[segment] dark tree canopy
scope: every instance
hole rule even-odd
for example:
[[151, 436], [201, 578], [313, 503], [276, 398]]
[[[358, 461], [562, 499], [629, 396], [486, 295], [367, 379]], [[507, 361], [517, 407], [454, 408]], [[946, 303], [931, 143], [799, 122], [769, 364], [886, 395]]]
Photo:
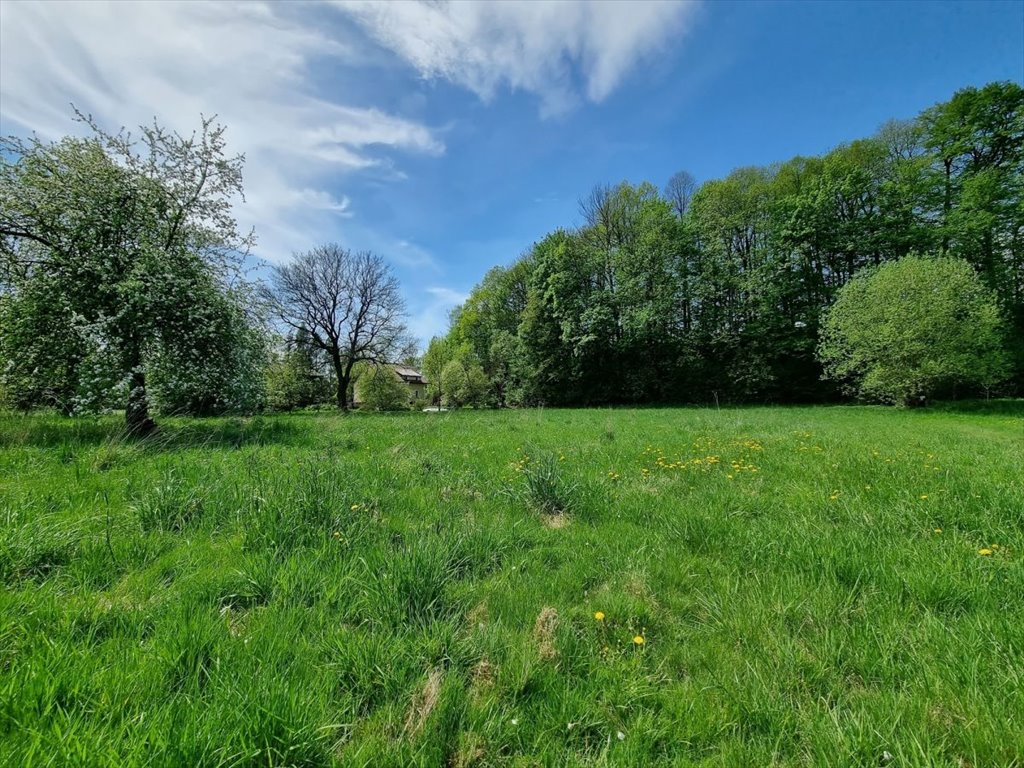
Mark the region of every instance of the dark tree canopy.
[[[816, 351], [823, 316], [844, 285], [864, 271], [920, 253], [940, 253], [965, 261], [994, 295], [1011, 345], [1013, 386], [1024, 387], [1024, 88], [1012, 82], [962, 90], [914, 120], [888, 122], [875, 136], [842, 145], [820, 157], [800, 157], [766, 167], [741, 168], [698, 186], [687, 172], [674, 175], [661, 195], [649, 183], [599, 185], [579, 201], [580, 225], [548, 234], [510, 266], [490, 271], [456, 314], [446, 341], [449, 351], [467, 346], [486, 373], [494, 402], [580, 405], [664, 401], [815, 401], [838, 397], [837, 384], [824, 378]], [[965, 378], [961, 393], [989, 391]]]

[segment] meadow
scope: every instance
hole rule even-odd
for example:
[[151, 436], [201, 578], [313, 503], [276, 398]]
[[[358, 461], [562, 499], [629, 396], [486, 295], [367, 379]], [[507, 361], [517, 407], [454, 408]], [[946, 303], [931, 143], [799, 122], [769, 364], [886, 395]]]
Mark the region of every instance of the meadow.
[[72, 420], [46, 415], [0, 415], [0, 763], [12, 766], [491, 766], [575, 765], [1024, 766], [1024, 401], [914, 410], [869, 407], [472, 411], [432, 414], [301, 414], [235, 419], [166, 419], [155, 436], [138, 442], [124, 438], [116, 417]]

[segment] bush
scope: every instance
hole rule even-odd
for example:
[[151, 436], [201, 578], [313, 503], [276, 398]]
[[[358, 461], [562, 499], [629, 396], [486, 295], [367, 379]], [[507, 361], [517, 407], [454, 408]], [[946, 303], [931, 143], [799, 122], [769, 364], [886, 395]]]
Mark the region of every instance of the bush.
[[365, 367], [359, 374], [355, 387], [361, 406], [371, 410], [391, 411], [404, 409], [408, 407], [409, 394], [406, 388], [396, 375], [391, 367], [386, 365], [376, 366], [369, 365]]
[[478, 406], [483, 405], [486, 398], [489, 386], [487, 378], [479, 364], [474, 361], [462, 359], [456, 359], [446, 365], [442, 374], [446, 389], [442, 392], [442, 404], [453, 407]]
[[945, 387], [970, 386], [988, 389], [1008, 375], [1009, 367], [999, 309], [993, 293], [985, 287], [967, 262], [955, 258], [910, 256], [856, 277], [840, 289], [836, 301], [824, 318], [818, 353], [827, 377], [840, 383], [845, 389], [867, 399], [912, 406]]
[[[528, 453], [522, 462], [522, 469], [526, 482], [525, 496], [528, 504], [543, 514], [557, 515], [569, 512], [573, 505], [573, 501], [577, 491], [576, 484], [565, 482], [560, 473], [558, 463], [553, 456], [547, 453], [541, 453], [531, 460]], [[537, 454], [538, 450], [530, 450], [532, 454]]]

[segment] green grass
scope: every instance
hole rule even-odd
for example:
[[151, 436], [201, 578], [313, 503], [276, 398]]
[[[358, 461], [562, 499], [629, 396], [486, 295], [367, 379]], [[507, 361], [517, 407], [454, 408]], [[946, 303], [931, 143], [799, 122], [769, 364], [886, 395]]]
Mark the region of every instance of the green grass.
[[167, 420], [157, 438], [139, 443], [118, 438], [118, 421], [0, 414], [0, 765], [253, 765], [667, 765], [1024, 766], [1024, 403], [993, 407], [912, 412], [880, 408], [695, 409], [488, 412], [340, 416], [329, 414], [214, 420]]

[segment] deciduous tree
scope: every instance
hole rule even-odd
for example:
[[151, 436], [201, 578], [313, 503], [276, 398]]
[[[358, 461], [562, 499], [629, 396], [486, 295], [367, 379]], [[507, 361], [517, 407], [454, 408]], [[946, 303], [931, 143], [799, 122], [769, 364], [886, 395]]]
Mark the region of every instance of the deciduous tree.
[[[78, 117], [91, 131], [91, 137], [47, 142], [37, 139], [0, 138], [0, 258], [11, 312], [20, 319], [15, 333], [35, 334], [35, 344], [49, 349], [62, 373], [53, 383], [82, 402], [109, 395], [108, 381], [95, 368], [100, 364], [117, 381], [129, 431], [142, 434], [152, 429], [146, 376], [156, 356], [173, 357], [177, 366], [201, 367], [209, 364], [210, 335], [225, 316], [228, 284], [242, 291], [240, 265], [254, 238], [239, 233], [231, 213], [232, 201], [242, 194], [242, 157], [226, 154], [225, 128], [206, 118], [197, 132], [184, 137], [156, 125], [142, 127], [139, 135], [107, 132], [87, 116]], [[33, 370], [32, 352], [21, 354], [17, 338], [5, 342], [10, 366], [22, 378]], [[34, 300], [42, 289], [52, 297], [51, 307]]]
[[960, 259], [910, 256], [858, 275], [840, 290], [836, 301], [824, 318], [819, 352], [827, 375], [864, 398], [913, 406], [942, 388], [958, 385], [992, 387], [1008, 374], [1001, 317], [994, 293], [984, 285], [968, 263]]
[[396, 361], [411, 353], [413, 345], [405, 323], [406, 311], [397, 280], [381, 257], [369, 252], [353, 252], [335, 244], [327, 244], [298, 255], [291, 262], [273, 267], [269, 297], [279, 319], [291, 328], [307, 330], [312, 345], [324, 353], [335, 376], [335, 398], [338, 408], [344, 410], [349, 407], [348, 396], [354, 366], [362, 361], [379, 365]]

